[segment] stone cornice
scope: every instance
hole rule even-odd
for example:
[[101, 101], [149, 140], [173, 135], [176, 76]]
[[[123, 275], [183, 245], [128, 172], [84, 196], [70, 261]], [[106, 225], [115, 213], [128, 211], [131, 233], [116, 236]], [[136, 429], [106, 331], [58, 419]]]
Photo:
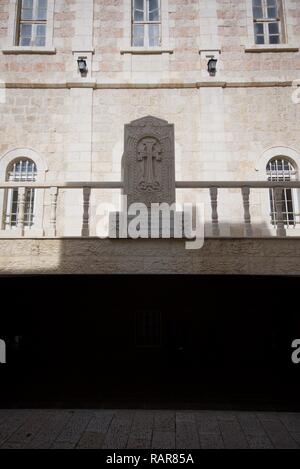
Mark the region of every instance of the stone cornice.
[[13, 82], [8, 82], [0, 85], [1, 88], [12, 89], [67, 89], [76, 88], [109, 89], [183, 89], [216, 88], [248, 88], [289, 87], [294, 86], [294, 82], [292, 80], [261, 81], [213, 81], [205, 81], [189, 83], [188, 82], [172, 83], [100, 83], [95, 81], [87, 82], [83, 81], [65, 82]]

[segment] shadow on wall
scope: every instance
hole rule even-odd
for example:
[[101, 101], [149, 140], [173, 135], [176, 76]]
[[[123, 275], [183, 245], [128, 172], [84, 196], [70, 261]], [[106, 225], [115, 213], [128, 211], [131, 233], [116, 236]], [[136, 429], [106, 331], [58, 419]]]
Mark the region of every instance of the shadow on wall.
[[278, 292], [297, 291], [299, 278], [222, 276], [138, 276], [51, 276], [0, 278], [0, 291], [6, 313], [1, 315], [1, 333], [7, 344], [7, 365], [1, 366], [1, 406], [35, 407], [146, 408], [199, 408], [282, 409], [299, 410], [299, 370], [291, 361], [291, 344], [300, 329], [299, 314], [292, 301], [287, 306], [286, 295]]
[[[181, 239], [110, 239], [69, 237], [53, 239], [28, 239], [24, 238], [0, 240], [0, 275], [48, 274], [180, 274], [184, 274], [257, 275], [264, 274], [268, 275], [279, 274], [296, 275], [300, 274], [300, 263], [298, 257], [298, 249], [299, 238], [279, 238], [275, 237], [261, 238], [228, 237], [204, 238], [204, 246], [200, 249], [188, 249], [187, 240]], [[253, 225], [253, 231], [266, 229], [266, 225]], [[241, 226], [230, 227], [237, 232], [241, 232]], [[195, 247], [193, 243], [188, 247]]]
[[[224, 238], [204, 238], [204, 246], [200, 249], [187, 249], [186, 240], [176, 239], [117, 239], [81, 238], [72, 237], [52, 239], [0, 239], [0, 275], [10, 275], [79, 274], [154, 274], [261, 275], [300, 275], [300, 261], [299, 238], [294, 237], [282, 238], [273, 237], [263, 238], [246, 238], [242, 237]], [[253, 232], [266, 229], [266, 225], [253, 225]], [[240, 233], [240, 224], [235, 230]]]

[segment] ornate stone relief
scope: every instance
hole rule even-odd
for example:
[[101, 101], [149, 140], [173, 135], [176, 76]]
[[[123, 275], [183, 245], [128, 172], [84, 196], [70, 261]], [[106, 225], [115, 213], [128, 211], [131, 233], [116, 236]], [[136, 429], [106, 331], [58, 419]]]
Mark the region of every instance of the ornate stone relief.
[[124, 186], [124, 194], [128, 196], [128, 205], [135, 203], [143, 203], [149, 207], [152, 203], [164, 203], [173, 204], [175, 201], [175, 157], [174, 126], [163, 120], [150, 116], [132, 122], [125, 126], [125, 134], [124, 153], [122, 163]]

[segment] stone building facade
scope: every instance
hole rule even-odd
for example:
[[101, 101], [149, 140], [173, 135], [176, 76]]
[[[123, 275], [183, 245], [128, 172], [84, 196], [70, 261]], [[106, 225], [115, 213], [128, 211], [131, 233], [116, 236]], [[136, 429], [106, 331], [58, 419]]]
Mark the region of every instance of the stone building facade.
[[[46, 241], [55, 234], [46, 229], [51, 218], [52, 188], [61, 182], [57, 203], [56, 243], [64, 243], [64, 237], [81, 237], [84, 197], [81, 190], [63, 187], [69, 183], [108, 183], [122, 180], [122, 157], [124, 149], [124, 126], [133, 121], [150, 115], [174, 125], [176, 181], [241, 182], [241, 187], [219, 188], [218, 215], [220, 236], [239, 238], [245, 234], [243, 203], [240, 189], [247, 181], [290, 180], [297, 180], [300, 163], [300, 92], [300, 0], [267, 1], [237, 0], [160, 0], [156, 1], [106, 0], [48, 0], [40, 5], [41, 15], [28, 30], [22, 28], [30, 23], [25, 11], [38, 11], [38, 1], [19, 2], [15, 0], [0, 0], [0, 40], [1, 120], [0, 133], [1, 241], [3, 253], [0, 269], [9, 273], [21, 264], [25, 270], [33, 251], [46, 251], [45, 257], [50, 260], [54, 241]], [[36, 189], [34, 223], [21, 234], [7, 223], [8, 190], [2, 184], [9, 179], [11, 165], [21, 160], [33, 161], [36, 166], [34, 180], [49, 187]], [[268, 188], [254, 187], [250, 195], [252, 234], [247, 253], [250, 261], [257, 237], [276, 236], [276, 227], [270, 215], [270, 194]], [[90, 235], [95, 238], [101, 217], [98, 211], [99, 203], [119, 204], [120, 188], [93, 189], [90, 201]], [[178, 186], [176, 193], [177, 202], [194, 202], [199, 200], [205, 204], [206, 236], [211, 237], [211, 201], [208, 188], [185, 189]], [[287, 235], [297, 238], [300, 234], [298, 188], [291, 190], [293, 200], [291, 217], [285, 225]], [[11, 241], [17, 237], [22, 252], [24, 243], [31, 243], [27, 258], [20, 263], [21, 253], [10, 263]], [[127, 254], [126, 242], [115, 241], [115, 255]], [[267, 168], [271, 161], [285, 161], [274, 176]], [[144, 263], [134, 271], [160, 272], [156, 264], [146, 268]], [[172, 261], [166, 258], [166, 269], [161, 262], [162, 272], [172, 272]], [[217, 60], [216, 72], [208, 73], [208, 61]], [[175, 270], [188, 273], [191, 263], [179, 265]], [[86, 72], [81, 74], [78, 65], [79, 58], [86, 62]], [[260, 250], [262, 270], [268, 254]], [[225, 271], [208, 265], [206, 271], [221, 272]], [[93, 240], [95, 247], [109, 241]], [[278, 269], [278, 273], [287, 272], [283, 264]], [[260, 273], [248, 267], [248, 273]], [[273, 273], [270, 263], [266, 273]], [[100, 258], [95, 271], [103, 264]], [[157, 241], [158, 251], [163, 242]], [[243, 270], [245, 263], [234, 272]], [[124, 266], [115, 270], [127, 271]], [[298, 262], [293, 272], [298, 273]], [[229, 259], [224, 265], [233, 265]], [[125, 257], [122, 262], [130, 266]]]

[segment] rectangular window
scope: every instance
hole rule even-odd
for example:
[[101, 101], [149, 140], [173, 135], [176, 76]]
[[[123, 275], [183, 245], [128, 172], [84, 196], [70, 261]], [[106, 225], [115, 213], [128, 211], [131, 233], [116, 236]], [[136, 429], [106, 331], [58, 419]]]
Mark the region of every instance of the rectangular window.
[[133, 0], [132, 23], [132, 46], [137, 47], [156, 47], [161, 45], [161, 21], [160, 0]]
[[19, 0], [18, 22], [17, 39], [17, 45], [21, 46], [42, 47], [46, 45], [47, 10], [47, 0]]
[[268, 44], [279, 44], [283, 42], [283, 17], [282, 0], [252, 0], [253, 6], [254, 31], [255, 39], [255, 43], [259, 45]]

